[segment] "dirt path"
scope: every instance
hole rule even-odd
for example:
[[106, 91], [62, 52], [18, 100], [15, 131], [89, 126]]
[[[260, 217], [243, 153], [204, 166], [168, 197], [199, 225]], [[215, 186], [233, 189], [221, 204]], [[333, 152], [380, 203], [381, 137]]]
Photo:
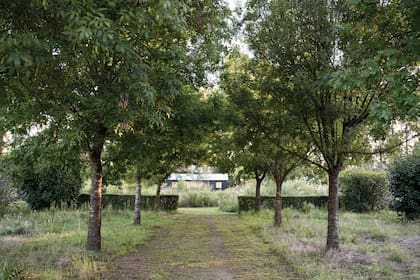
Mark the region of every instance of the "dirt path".
[[240, 222], [240, 218], [233, 214], [212, 214], [207, 211], [193, 210], [180, 210], [178, 214], [171, 216], [175, 222], [170, 226], [156, 229], [154, 236], [147, 244], [139, 248], [139, 252], [116, 259], [114, 272], [108, 279], [169, 279], [173, 280], [194, 279], [201, 280], [262, 279], [297, 279], [295, 274], [290, 271], [276, 256], [271, 254], [268, 246]]

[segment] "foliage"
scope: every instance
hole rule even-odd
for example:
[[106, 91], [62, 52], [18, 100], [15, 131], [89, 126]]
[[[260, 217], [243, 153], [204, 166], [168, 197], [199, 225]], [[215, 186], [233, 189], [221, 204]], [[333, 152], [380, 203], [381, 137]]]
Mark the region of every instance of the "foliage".
[[48, 208], [53, 204], [58, 207], [62, 203], [70, 204], [75, 201], [79, 193], [81, 186], [81, 173], [82, 165], [77, 147], [68, 146], [64, 149], [61, 143], [46, 141], [42, 134], [38, 136], [28, 139], [6, 156], [5, 161], [8, 167], [5, 171], [13, 184], [25, 200], [31, 205], [32, 209], [39, 209]]
[[[316, 207], [321, 208], [327, 206], [328, 196], [282, 196], [282, 208], [289, 208], [302, 209], [306, 210], [311, 207], [307, 205], [310, 203]], [[238, 196], [239, 211], [249, 211], [254, 209], [255, 198], [251, 196]], [[275, 209], [275, 197], [271, 196], [262, 196], [262, 208], [271, 209]]]
[[351, 169], [341, 173], [340, 178], [340, 184], [342, 195], [342, 199], [345, 209], [358, 212], [382, 210], [387, 208], [389, 204], [389, 197], [390, 195], [387, 175], [385, 171], [377, 171], [362, 169]]
[[390, 171], [390, 186], [393, 197], [393, 208], [408, 219], [416, 219], [420, 217], [420, 157], [416, 156], [412, 156], [395, 162]]
[[59, 206], [62, 203], [66, 203], [69, 205], [76, 200], [78, 194], [81, 186], [80, 174], [74, 173], [68, 168], [64, 166], [53, 166], [48, 169], [39, 170], [35, 173], [26, 173], [22, 176], [23, 178], [22, 184], [18, 187], [24, 198], [31, 206], [31, 208], [37, 210], [47, 208], [53, 205]]
[[0, 174], [0, 217], [7, 212], [7, 208], [9, 204], [16, 200], [17, 195], [15, 189], [11, 187], [11, 185], [8, 181], [3, 179]]
[[[105, 208], [110, 207], [113, 209], [134, 209], [134, 205], [135, 195], [124, 195], [108, 194], [104, 194], [102, 201], [102, 207]], [[174, 211], [178, 208], [178, 201], [179, 199], [178, 195], [161, 195], [160, 198], [161, 206], [162, 210], [169, 211], [167, 212]], [[153, 210], [155, 202], [155, 196], [149, 195], [142, 195], [141, 199], [142, 199], [141, 205], [143, 210]], [[77, 200], [79, 207], [89, 202], [90, 197], [86, 194], [79, 195]]]

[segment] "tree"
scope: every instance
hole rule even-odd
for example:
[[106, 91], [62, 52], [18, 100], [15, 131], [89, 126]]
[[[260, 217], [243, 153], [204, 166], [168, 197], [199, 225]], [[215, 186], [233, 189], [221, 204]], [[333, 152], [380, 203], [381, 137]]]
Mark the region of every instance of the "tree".
[[[225, 25], [223, 18], [227, 10], [216, 11], [222, 6], [218, 1], [214, 3], [187, 1], [172, 2], [168, 1], [99, 1], [89, 0], [84, 2], [66, 1], [21, 1], [2, 6], [0, 25], [2, 43], [0, 51], [2, 90], [5, 94], [7, 107], [6, 125], [14, 134], [26, 132], [36, 124], [40, 128], [52, 127], [66, 132], [65, 138], [78, 143], [88, 155], [91, 172], [91, 191], [87, 245], [88, 250], [100, 251], [101, 244], [102, 157], [105, 144], [129, 129], [134, 120], [143, 116], [153, 123], [168, 112], [171, 97], [180, 92], [185, 82], [199, 79], [217, 57], [216, 50], [205, 46], [219, 44], [220, 35], [210, 42], [206, 35], [225, 34], [219, 30]], [[199, 67], [195, 67], [196, 59], [204, 63]], [[205, 54], [211, 55], [208, 60], [204, 60]], [[209, 29], [203, 30], [201, 23]]]
[[264, 60], [250, 60], [242, 56], [236, 57], [232, 56], [222, 80], [223, 88], [228, 95], [231, 106], [231, 110], [237, 112], [233, 127], [233, 141], [239, 148], [235, 157], [237, 164], [240, 164], [246, 173], [254, 173], [256, 181], [256, 211], [260, 206], [260, 185], [267, 172], [271, 173], [276, 183], [276, 200], [274, 226], [281, 226], [281, 211], [282, 207], [281, 198], [282, 185], [288, 174], [296, 167], [300, 160], [284, 148], [288, 147], [291, 152], [305, 148], [299, 140], [299, 123], [293, 120], [287, 104], [282, 99], [277, 99], [278, 93], [275, 89], [276, 81], [268, 79], [267, 75], [271, 68]]
[[[365, 124], [375, 123], [379, 115], [384, 114], [388, 121], [396, 115], [404, 116], [405, 108], [398, 106], [401, 110], [382, 110], [380, 107], [395, 104], [395, 93], [403, 85], [404, 90], [399, 91], [398, 95], [411, 106], [419, 103], [416, 88], [418, 84], [418, 76], [412, 75], [411, 66], [414, 60], [406, 60], [403, 64], [406, 68], [392, 76], [402, 83], [396, 88], [389, 87], [390, 76], [384, 75], [386, 67], [378, 57], [387, 58], [385, 41], [390, 44], [399, 40], [393, 29], [406, 18], [402, 10], [396, 11], [393, 2], [366, 3], [361, 1], [278, 1], [251, 1], [248, 6], [247, 25], [247, 36], [256, 59], [265, 59], [274, 70], [271, 78], [278, 81], [279, 97], [291, 105], [291, 111], [298, 120], [305, 125], [305, 132], [309, 141], [317, 150], [308, 157], [296, 154], [328, 172], [329, 182], [327, 249], [333, 249], [339, 247], [338, 232], [338, 176], [347, 160], [353, 155], [368, 152], [366, 145], [361, 145], [362, 129]], [[390, 19], [386, 25], [375, 24], [377, 30], [364, 20], [378, 22], [377, 18], [367, 17], [358, 17], [355, 25], [348, 19], [362, 11], [373, 10], [376, 17], [383, 20]], [[407, 30], [407, 24], [403, 24], [398, 30]], [[321, 155], [319, 161], [314, 155]]]

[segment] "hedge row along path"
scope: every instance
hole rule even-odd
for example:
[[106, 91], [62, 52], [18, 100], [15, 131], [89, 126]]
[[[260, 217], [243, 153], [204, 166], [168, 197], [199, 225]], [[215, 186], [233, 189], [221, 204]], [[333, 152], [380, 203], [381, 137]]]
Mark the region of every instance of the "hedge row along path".
[[204, 209], [179, 209], [177, 214], [169, 215], [175, 221], [165, 228], [157, 228], [152, 238], [144, 245], [138, 248], [138, 252], [117, 259], [115, 263], [114, 272], [109, 279], [171, 279], [178, 280], [188, 279], [219, 280], [242, 279], [300, 279], [270, 248], [270, 245], [262, 240], [258, 234], [259, 230], [253, 229], [243, 223], [237, 214], [222, 213], [213, 209]]

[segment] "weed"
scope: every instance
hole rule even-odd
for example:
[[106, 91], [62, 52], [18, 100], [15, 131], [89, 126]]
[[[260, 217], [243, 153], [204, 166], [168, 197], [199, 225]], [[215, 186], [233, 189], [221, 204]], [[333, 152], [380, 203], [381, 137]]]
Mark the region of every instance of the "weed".
[[99, 270], [96, 261], [94, 260], [90, 257], [86, 255], [81, 255], [83, 256], [73, 256], [72, 260], [74, 271], [73, 269], [73, 273], [75, 273], [79, 279], [84, 279], [88, 280], [93, 279], [99, 279]]
[[25, 271], [24, 267], [22, 263], [14, 262], [8, 262], [6, 259], [1, 266], [0, 269], [0, 280], [10, 280], [21, 279], [25, 279]]
[[393, 246], [388, 246], [386, 249], [387, 253], [389, 254], [388, 259], [394, 262], [399, 263], [404, 263], [408, 258], [407, 254], [401, 249]]

